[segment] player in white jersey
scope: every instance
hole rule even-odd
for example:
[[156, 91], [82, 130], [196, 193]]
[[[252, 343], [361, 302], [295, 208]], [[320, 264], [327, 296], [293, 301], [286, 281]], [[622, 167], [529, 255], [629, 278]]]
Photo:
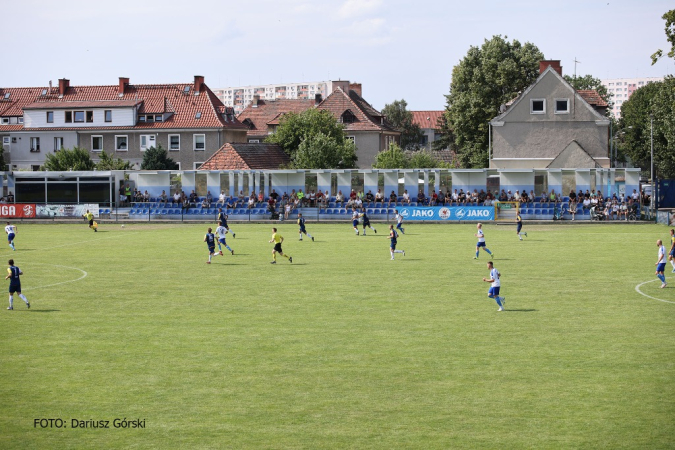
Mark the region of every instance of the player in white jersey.
[[490, 271], [490, 278], [483, 278], [483, 282], [488, 282], [492, 284], [488, 292], [488, 297], [495, 300], [499, 307], [499, 311], [504, 311], [505, 297], [499, 297], [500, 289], [500, 274], [496, 268], [494, 268], [492, 261], [488, 261], [487, 266]]
[[665, 247], [660, 239], [657, 240], [658, 254], [658, 258], [656, 264], [655, 262], [656, 268], [656, 275], [662, 282], [661, 288], [665, 288], [667, 284], [664, 273], [666, 262], [666, 255], [667, 255]]
[[16, 226], [12, 225], [9, 221], [7, 224], [5, 228], [6, 233], [8, 236], [8, 243], [11, 248], [15, 251], [15, 247], [13, 241], [16, 234]]
[[221, 244], [230, 251], [232, 255], [234, 255], [234, 251], [226, 244], [226, 240], [225, 235], [226, 235], [228, 231], [227, 230], [224, 226], [220, 225], [216, 228], [216, 232], [218, 239], [217, 244], [218, 242], [219, 253], [222, 257], [223, 254]]
[[405, 233], [404, 229], [402, 225], [403, 221], [404, 220], [402, 215], [400, 214], [398, 210], [395, 210], [395, 219], [397, 223], [396, 228], [396, 229], [401, 231], [403, 235]]
[[486, 246], [484, 235], [482, 228], [482, 223], [477, 223], [477, 232], [475, 235], [478, 239], [476, 246], [476, 250], [474, 259], [477, 259], [479, 255], [479, 251], [481, 248], [489, 254], [493, 259], [494, 255]]
[[354, 207], [352, 210], [352, 222], [353, 228], [355, 231], [356, 235], [359, 235], [359, 232], [358, 227], [360, 214], [358, 212]]

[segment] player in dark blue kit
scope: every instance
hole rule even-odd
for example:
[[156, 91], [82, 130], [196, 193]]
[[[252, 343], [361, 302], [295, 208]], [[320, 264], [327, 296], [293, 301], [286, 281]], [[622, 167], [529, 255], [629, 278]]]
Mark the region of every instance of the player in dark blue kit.
[[302, 237], [303, 233], [310, 237], [313, 242], [314, 238], [311, 234], [307, 233], [305, 225], [305, 219], [303, 218], [301, 213], [299, 213], [297, 223], [299, 227], [299, 240], [302, 241]]
[[360, 213], [360, 217], [363, 222], [363, 236], [366, 236], [366, 227], [368, 227], [372, 229], [375, 233], [377, 233], [376, 229], [370, 225], [370, 221], [364, 209], [364, 211], [361, 215]]
[[21, 299], [25, 301], [27, 308], [30, 308], [30, 304], [25, 296], [21, 292], [21, 286], [20, 277], [23, 273], [19, 268], [14, 265], [14, 260], [10, 259], [8, 263], [10, 267], [7, 270], [8, 274], [5, 279], [10, 279], [9, 294], [9, 305], [8, 310], [13, 310], [13, 295], [16, 291]]
[[207, 263], [207, 264], [211, 264], [211, 260], [215, 253], [215, 236], [212, 232], [212, 228], [209, 227], [206, 234], [204, 238], [204, 242], [206, 242], [208, 247], [209, 253], [209, 257]]
[[517, 231], [518, 238], [522, 241], [522, 236], [523, 234], [526, 238], [527, 236], [527, 232], [522, 232], [521, 234], [522, 226], [522, 218], [519, 211], [517, 211], [516, 215]]
[[226, 230], [232, 234], [233, 238], [237, 238], [234, 232], [230, 229], [227, 223], [227, 221], [228, 215], [222, 211], [222, 207], [218, 209], [219, 213], [217, 219], [221, 227], [222, 225]]
[[398, 234], [392, 225], [389, 226], [390, 234], [390, 246], [391, 260], [394, 260], [394, 253], [402, 253], [404, 257], [405, 255], [405, 251], [403, 250], [396, 250], [396, 249]]

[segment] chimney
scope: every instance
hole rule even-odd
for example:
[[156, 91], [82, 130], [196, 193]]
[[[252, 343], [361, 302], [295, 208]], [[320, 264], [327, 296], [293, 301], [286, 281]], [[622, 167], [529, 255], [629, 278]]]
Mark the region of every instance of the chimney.
[[204, 76], [195, 75], [194, 78], [194, 88], [195, 94], [199, 93], [201, 90], [201, 88], [204, 83]]
[[66, 92], [69, 87], [69, 80], [64, 78], [63, 79], [59, 79], [59, 95], [63, 96]]
[[315, 106], [319, 105], [322, 101], [322, 94], [318, 93], [319, 94], [315, 94]]
[[350, 83], [349, 86], [349, 90], [352, 91], [356, 92], [361, 98], [362, 96], [362, 84], [360, 83]]
[[129, 78], [127, 77], [119, 77], [119, 81], [118, 94], [123, 95], [124, 95], [125, 91], [125, 89], [129, 84]]
[[541, 62], [540, 60], [539, 71], [540, 75], [542, 73], [550, 66], [560, 75], [562, 76], [562, 67], [560, 64], [560, 60], [542, 60]]
[[253, 108], [257, 108], [259, 103], [260, 97], [261, 96], [257, 94], [253, 96], [252, 106]]

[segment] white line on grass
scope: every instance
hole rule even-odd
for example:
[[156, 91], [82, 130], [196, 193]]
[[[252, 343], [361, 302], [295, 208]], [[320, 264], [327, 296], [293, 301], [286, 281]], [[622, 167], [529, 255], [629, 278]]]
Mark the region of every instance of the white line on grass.
[[635, 287], [635, 290], [640, 294], [646, 297], [662, 302], [673, 304], [675, 304], [675, 302], [661, 299], [654, 297], [644, 293], [640, 290], [640, 287], [648, 283], [651, 283], [655, 281], [661, 281], [657, 279], [653, 279], [639, 284]]
[[[63, 247], [67, 246], [71, 246], [88, 243], [92, 242], [96, 242], [105, 239], [110, 239], [122, 237], [122, 234], [119, 235], [106, 237], [101, 238], [83, 241], [73, 242], [65, 244], [54, 246], [53, 247], [41, 248], [40, 251], [49, 250]], [[125, 235], [139, 233], [137, 232], [124, 232]]]
[[43, 263], [28, 263], [28, 267], [32, 264], [46, 265], [61, 268], [76, 270], [82, 273], [83, 275], [76, 279], [40, 286], [28, 288], [29, 289], [24, 289], [24, 291], [40, 289], [70, 283], [76, 282], [81, 280], [85, 278], [88, 274], [87, 272], [79, 268], [75, 267], [60, 265], [49, 264]]

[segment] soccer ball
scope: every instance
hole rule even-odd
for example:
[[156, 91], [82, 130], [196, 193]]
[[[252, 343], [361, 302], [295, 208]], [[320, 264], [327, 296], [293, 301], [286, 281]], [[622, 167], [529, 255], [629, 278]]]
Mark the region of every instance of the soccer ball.
[[122, 223], [121, 228], [125, 228], [125, 225], [123, 224]]

